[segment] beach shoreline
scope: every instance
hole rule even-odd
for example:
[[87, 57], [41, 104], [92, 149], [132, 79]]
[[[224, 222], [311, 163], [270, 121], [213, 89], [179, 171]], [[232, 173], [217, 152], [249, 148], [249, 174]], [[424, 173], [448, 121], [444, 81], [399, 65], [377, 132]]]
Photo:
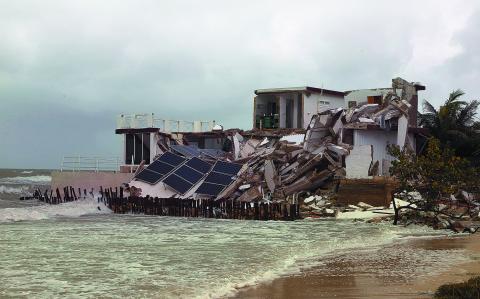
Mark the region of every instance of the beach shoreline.
[[480, 234], [462, 235], [428, 238], [416, 238], [390, 244], [374, 250], [359, 251], [348, 254], [328, 258], [319, 266], [304, 270], [299, 274], [279, 278], [267, 283], [263, 283], [255, 286], [241, 288], [233, 298], [431, 298], [437, 288], [442, 284], [466, 281], [470, 277], [480, 274]]

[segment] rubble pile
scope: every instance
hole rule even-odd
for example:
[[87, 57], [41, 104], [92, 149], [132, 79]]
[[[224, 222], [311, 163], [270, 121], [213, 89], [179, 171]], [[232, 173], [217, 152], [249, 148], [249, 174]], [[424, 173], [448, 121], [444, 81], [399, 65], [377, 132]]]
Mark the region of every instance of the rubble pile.
[[[354, 147], [351, 132], [347, 129], [398, 130], [402, 146], [408, 144], [407, 133], [410, 104], [408, 96], [410, 92], [403, 92], [401, 96], [391, 92], [385, 98], [383, 104], [363, 104], [350, 108], [327, 109], [313, 116], [305, 134], [285, 135], [285, 130], [276, 135], [271, 132], [262, 139], [258, 138], [258, 132], [235, 132], [232, 136], [234, 162], [244, 164], [243, 170], [232, 185], [216, 198], [250, 202], [255, 201], [302, 201], [304, 204], [302, 210], [312, 215], [335, 216], [338, 210], [329, 209], [335, 203], [335, 193], [340, 179], [347, 177], [355, 177], [355, 173], [367, 169], [363, 177], [378, 175], [379, 162], [372, 159], [373, 151], [371, 146], [366, 146], [368, 151], [367, 160], [362, 153], [362, 146]], [[414, 86], [405, 81], [393, 82], [406, 91]], [[357, 154], [359, 159], [353, 159]], [[250, 138], [243, 136], [256, 136]], [[358, 166], [364, 164], [363, 168]]]
[[406, 209], [401, 211], [399, 219], [401, 224], [407, 225], [414, 224], [421, 224], [430, 226], [436, 229], [450, 229], [459, 233], [465, 232], [474, 233], [480, 230], [480, 197], [465, 191], [460, 191], [458, 194], [452, 195], [427, 212], [417, 209], [417, 205], [423, 205], [423, 200], [419, 194], [415, 194], [410, 201], [404, 204], [412, 207], [414, 209]]

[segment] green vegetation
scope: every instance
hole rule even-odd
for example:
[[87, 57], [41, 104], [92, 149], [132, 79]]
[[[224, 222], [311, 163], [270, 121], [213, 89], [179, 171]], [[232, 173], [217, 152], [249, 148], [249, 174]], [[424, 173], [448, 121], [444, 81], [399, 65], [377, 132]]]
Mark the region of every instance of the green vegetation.
[[456, 90], [451, 93], [449, 97], [439, 109], [435, 109], [431, 103], [424, 101], [423, 106], [424, 113], [419, 115], [420, 125], [429, 129], [432, 136], [438, 139], [442, 147], [450, 147], [454, 152], [458, 156], [467, 158], [476, 164], [480, 164], [480, 123], [476, 117], [477, 113], [477, 109], [480, 105], [480, 101], [475, 100], [468, 102], [459, 99], [465, 94], [460, 90]]
[[468, 280], [467, 282], [452, 284], [448, 284], [440, 286], [436, 292], [433, 298], [442, 299], [480, 299], [480, 276], [478, 276]]
[[[398, 208], [394, 205], [395, 213], [395, 219], [394, 224], [397, 224], [399, 211], [403, 209], [408, 209], [425, 212], [445, 213], [445, 211], [440, 211], [439, 204], [447, 202], [451, 200], [451, 195], [456, 194], [461, 190], [469, 192], [476, 191], [480, 185], [480, 173], [478, 169], [472, 166], [467, 159], [456, 156], [453, 150], [446, 146], [442, 148], [438, 139], [432, 138], [428, 140], [427, 148], [423, 154], [418, 156], [410, 149], [406, 147], [402, 150], [397, 146], [390, 146], [388, 150], [391, 155], [398, 160], [393, 161], [390, 170], [391, 175], [396, 177], [399, 184], [395, 191], [396, 197], [407, 201], [412, 205]], [[410, 193], [413, 191], [419, 192], [422, 198], [416, 198]]]

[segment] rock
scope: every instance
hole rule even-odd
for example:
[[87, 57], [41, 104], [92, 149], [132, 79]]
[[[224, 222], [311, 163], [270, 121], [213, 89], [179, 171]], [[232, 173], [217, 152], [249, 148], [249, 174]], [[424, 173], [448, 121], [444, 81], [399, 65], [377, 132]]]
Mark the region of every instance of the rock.
[[370, 219], [366, 222], [369, 223], [379, 223], [383, 221], [383, 218], [381, 217], [377, 217]]
[[365, 203], [364, 202], [361, 202], [357, 203], [357, 206], [363, 209], [373, 208], [373, 206]]
[[355, 205], [348, 205], [348, 207], [349, 209], [358, 210], [361, 208]]
[[251, 186], [251, 184], [244, 184], [246, 185], [241, 185], [238, 189], [242, 191], [245, 190], [249, 189]]
[[451, 227], [453, 231], [458, 232], [456, 233], [461, 233], [465, 231], [470, 231], [471, 228], [473, 224], [471, 221], [457, 221], [453, 222]]
[[450, 227], [450, 223], [448, 221], [444, 220], [443, 220], [439, 222], [438, 221], [437, 228], [442, 229], [448, 229]]
[[336, 212], [335, 210], [327, 208], [328, 209], [324, 209], [324, 213], [328, 216], [335, 216]]
[[439, 204], [438, 206], [438, 210], [441, 211], [445, 210], [447, 207], [447, 205], [443, 204]]
[[304, 204], [313, 204], [315, 202], [316, 198], [315, 196], [311, 196], [304, 199]]

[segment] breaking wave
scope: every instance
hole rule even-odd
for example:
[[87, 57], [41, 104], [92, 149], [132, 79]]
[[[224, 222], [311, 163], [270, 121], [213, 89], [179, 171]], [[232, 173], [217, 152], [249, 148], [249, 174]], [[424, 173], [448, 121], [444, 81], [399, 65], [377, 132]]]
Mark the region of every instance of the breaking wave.
[[7, 193], [21, 195], [19, 194], [24, 194], [28, 193], [29, 188], [26, 186], [16, 187], [12, 187], [8, 186], [0, 185], [0, 193]]
[[0, 209], [0, 222], [12, 222], [19, 221], [40, 220], [58, 217], [78, 217], [86, 215], [101, 214], [108, 214], [112, 212], [102, 203], [98, 203], [97, 200], [91, 199], [82, 200], [55, 205], [44, 205], [27, 207], [17, 208], [10, 208]]
[[0, 183], [7, 184], [49, 184], [51, 181], [51, 176], [47, 175], [36, 175], [34, 176], [26, 176], [8, 177], [2, 178], [0, 179]]

